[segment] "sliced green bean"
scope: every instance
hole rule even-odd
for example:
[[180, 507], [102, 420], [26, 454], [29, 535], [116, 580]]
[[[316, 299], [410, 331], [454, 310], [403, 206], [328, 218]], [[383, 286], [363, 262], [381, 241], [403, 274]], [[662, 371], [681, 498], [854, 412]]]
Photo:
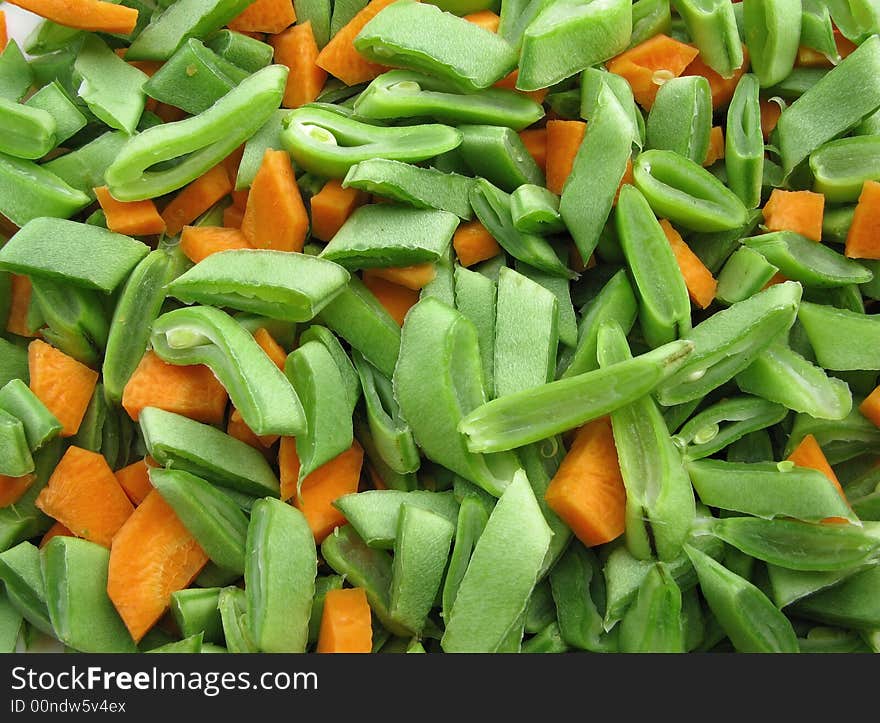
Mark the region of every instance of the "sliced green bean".
[[646, 123], [646, 140], [648, 148], [673, 151], [701, 165], [707, 155], [712, 125], [712, 98], [709, 83], [702, 75], [676, 77], [663, 84], [658, 91]]

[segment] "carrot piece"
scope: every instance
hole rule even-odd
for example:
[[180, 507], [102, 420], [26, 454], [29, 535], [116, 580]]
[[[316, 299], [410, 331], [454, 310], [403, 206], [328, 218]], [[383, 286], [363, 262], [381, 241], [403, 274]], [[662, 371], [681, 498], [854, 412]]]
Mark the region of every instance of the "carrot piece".
[[[232, 205], [224, 209], [223, 216], [223, 224], [224, 228], [229, 229], [240, 230], [244, 215], [244, 210], [234, 205]], [[247, 243], [245, 238], [245, 243]]]
[[274, 61], [290, 68], [282, 104], [285, 108], [296, 108], [316, 100], [325, 84], [328, 75], [326, 70], [316, 64], [320, 52], [309, 20], [302, 24], [298, 24], [271, 38], [270, 42], [274, 50]]
[[776, 101], [760, 99], [760, 113], [762, 134], [765, 141], [768, 141], [771, 134], [776, 126], [782, 111], [781, 107]]
[[151, 77], [156, 74], [163, 64], [164, 63], [159, 61], [139, 60], [134, 60], [132, 61], [125, 61], [130, 65], [136, 68], [148, 76]]
[[241, 231], [237, 228], [201, 227], [185, 226], [182, 231], [180, 239], [180, 247], [184, 254], [196, 264], [214, 253], [235, 249], [246, 249], [251, 247]]
[[241, 189], [237, 190], [233, 190], [231, 194], [232, 204], [234, 207], [240, 209], [243, 213], [246, 208], [249, 195], [249, 189]]
[[296, 21], [296, 16], [292, 0], [254, 0], [244, 11], [228, 23], [229, 28], [236, 31], [259, 32], [274, 34], [282, 32]]
[[109, 547], [113, 537], [135, 509], [103, 456], [71, 445], [67, 450], [38, 496], [35, 503], [44, 513], [61, 522], [75, 534], [98, 544]]
[[704, 167], [710, 166], [720, 159], [724, 159], [725, 149], [725, 141], [722, 128], [719, 126], [713, 126], [710, 133], [710, 139], [709, 146], [707, 150], [707, 155], [703, 162]]
[[588, 423], [579, 429], [569, 450], [548, 487], [544, 497], [548, 505], [569, 525], [576, 536], [587, 546], [594, 546], [608, 542], [620, 536], [625, 530], [625, 514], [626, 494], [619, 466], [610, 420], [605, 417]]
[[288, 152], [268, 149], [265, 154], [251, 187], [241, 227], [244, 236], [253, 247], [302, 252], [309, 225], [309, 219], [294, 174]]
[[310, 199], [311, 215], [311, 235], [318, 239], [329, 242], [355, 210], [366, 202], [367, 194], [355, 188], [343, 188], [340, 180], [331, 179]]
[[396, 0], [371, 0], [367, 6], [357, 13], [351, 21], [341, 28], [320, 52], [317, 59], [317, 65], [349, 86], [373, 79], [387, 70], [386, 66], [369, 61], [355, 50], [353, 41], [367, 23], [371, 20], [383, 9]]
[[835, 27], [834, 30], [834, 35], [836, 47], [841, 59], [844, 59], [857, 49], [857, 45], [842, 34], [839, 29]]
[[130, 202], [121, 202], [112, 197], [107, 186], [93, 188], [98, 201], [105, 214], [108, 229], [122, 234], [133, 235], [150, 235], [163, 233], [167, 227], [164, 220], [159, 214], [152, 199]]
[[372, 630], [370, 606], [363, 588], [333, 589], [327, 592], [324, 603], [317, 647], [317, 653], [370, 653], [372, 649]]
[[764, 290], [772, 286], [788, 281], [788, 278], [780, 272], [776, 272], [764, 286], [761, 290]]
[[374, 276], [364, 276], [363, 281], [366, 286], [401, 327], [405, 317], [410, 308], [419, 301], [419, 292]]
[[[244, 151], [244, 144], [239, 146], [221, 162], [226, 170], [228, 178], [234, 185], [236, 180], [240, 164]], [[233, 190], [233, 200], [237, 191]]]
[[364, 278], [371, 277], [380, 278], [395, 284], [417, 291], [421, 289], [433, 280], [436, 275], [436, 266], [432, 263], [424, 263], [406, 267], [381, 267], [365, 269], [362, 274]]
[[492, 33], [497, 33], [500, 22], [500, 17], [495, 13], [489, 10], [483, 10], [462, 16], [464, 19]]
[[863, 186], [846, 239], [845, 250], [845, 255], [851, 258], [880, 259], [880, 183], [873, 181], [866, 181]]
[[150, 467], [144, 459], [142, 459], [115, 471], [114, 474], [121, 487], [134, 505], [136, 506], [142, 502], [153, 488], [148, 475]]
[[880, 428], [880, 384], [863, 400], [859, 407], [860, 413]]
[[206, 365], [180, 366], [166, 363], [152, 351], [147, 351], [124, 387], [122, 399], [122, 405], [133, 421], [137, 421], [142, 410], [149, 405], [208, 424], [217, 424], [222, 422], [228, 397], [225, 389]]
[[817, 242], [821, 241], [823, 215], [824, 211], [824, 195], [809, 191], [786, 191], [779, 189], [774, 189], [771, 194], [763, 209], [764, 224], [769, 231], [793, 231]]
[[626, 162], [626, 168], [617, 190], [613, 201], [613, 205], [616, 206], [618, 201], [621, 190], [625, 184], [634, 185], [634, 177], [633, 166], [631, 158], [628, 158]]
[[35, 474], [27, 474], [27, 475], [15, 477], [4, 475], [0, 475], [0, 508], [4, 508], [16, 503], [36, 479]]
[[279, 435], [266, 435], [260, 436], [256, 435], [244, 421], [240, 413], [237, 409], [233, 409], [227, 422], [227, 434], [245, 443], [263, 453], [279, 439]]
[[459, 261], [462, 266], [468, 267], [482, 261], [492, 258], [501, 253], [501, 248], [485, 227], [477, 219], [461, 223], [456, 230], [453, 237], [453, 246]]
[[743, 43], [742, 47], [743, 55], [743, 62], [730, 78], [725, 78], [705, 63], [701, 55], [697, 56], [686, 68], [682, 75], [688, 76], [701, 75], [708, 80], [711, 92], [713, 108], [717, 109], [729, 104], [739, 80], [749, 67], [749, 58], [747, 46]]
[[4, 50], [8, 42], [8, 34], [5, 13], [4, 11], [0, 10], [0, 51]]
[[493, 87], [511, 90], [527, 96], [539, 104], [543, 102], [549, 92], [549, 88], [543, 88], [532, 91], [525, 91], [519, 90], [516, 86], [519, 70], [515, 69], [506, 76], [495, 83]]
[[37, 335], [31, 330], [27, 320], [32, 293], [32, 286], [30, 278], [24, 275], [11, 274], [10, 302], [9, 315], [6, 321], [5, 327], [8, 332], [25, 337], [33, 337]]
[[40, 340], [34, 340], [28, 346], [28, 357], [30, 388], [40, 400], [62, 425], [61, 436], [68, 437], [76, 434], [94, 391], [98, 378], [98, 373], [78, 361]]
[[153, 489], [134, 511], [113, 539], [108, 570], [107, 593], [134, 639], [137, 643], [159, 619], [169, 606], [172, 593], [188, 586], [209, 560], [205, 552], [157, 491]]
[[51, 21], [70, 27], [88, 31], [112, 33], [127, 35], [133, 31], [138, 19], [138, 11], [132, 8], [98, 0], [11, 0], [11, 4], [15, 5]]
[[304, 477], [299, 496], [295, 495], [300, 465], [294, 437], [282, 437], [279, 453], [279, 465], [282, 489], [282, 499], [292, 499], [292, 503], [304, 514], [319, 545], [337, 526], [345, 524], [345, 517], [332, 503], [342, 495], [357, 493], [363, 464], [363, 450], [356, 439], [350, 448]]
[[164, 123], [169, 123], [181, 120], [187, 116], [187, 113], [181, 109], [169, 104], [159, 102], [161, 103], [156, 104], [153, 111]]
[[233, 190], [233, 186], [222, 162], [181, 190], [162, 212], [162, 217], [165, 221], [168, 235], [178, 235], [183, 228], [209, 209], [221, 199]]
[[669, 221], [661, 218], [660, 224], [670, 244], [683, 277], [691, 300], [702, 309], [707, 308], [715, 298], [717, 283], [712, 274], [699, 258], [689, 247]]
[[700, 52], [693, 46], [683, 43], [663, 34], [658, 34], [614, 57], [605, 64], [609, 71], [625, 78], [630, 84], [636, 101], [645, 109], [651, 109], [660, 85], [670, 79], [680, 76], [697, 57]]
[[555, 194], [561, 194], [565, 183], [572, 170], [577, 153], [583, 140], [587, 125], [581, 121], [553, 120], [546, 123], [547, 133], [546, 187]]
[[[849, 504], [844, 491], [835, 473], [829, 463], [815, 437], [811, 434], [807, 434], [787, 458], [797, 466], [813, 469], [819, 471], [827, 477], [844, 500]], [[821, 521], [825, 523], [847, 523], [846, 518], [830, 517]]]
[[281, 345], [274, 339], [269, 331], [263, 327], [259, 327], [253, 335], [254, 339], [267, 355], [279, 369], [283, 370], [287, 357], [287, 353]]
[[519, 136], [527, 150], [542, 171], [546, 170], [547, 148], [547, 132], [544, 127], [543, 129], [528, 129], [520, 132]]
[[62, 536], [74, 537], [75, 535], [64, 525], [61, 522], [55, 521], [51, 527], [45, 532], [39, 544], [39, 548], [43, 548], [53, 537]]

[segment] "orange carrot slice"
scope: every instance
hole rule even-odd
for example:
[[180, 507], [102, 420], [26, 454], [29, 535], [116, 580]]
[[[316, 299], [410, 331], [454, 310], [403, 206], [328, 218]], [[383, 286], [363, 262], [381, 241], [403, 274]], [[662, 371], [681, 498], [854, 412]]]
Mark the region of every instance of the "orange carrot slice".
[[579, 429], [569, 450], [549, 485], [545, 494], [546, 502], [569, 526], [577, 537], [587, 546], [594, 546], [614, 540], [624, 532], [626, 495], [618, 461], [610, 420], [606, 417], [588, 423]]
[[372, 631], [370, 607], [364, 589], [359, 588], [329, 590], [325, 598], [317, 647], [318, 653], [370, 653], [372, 649]]
[[107, 593], [135, 641], [139, 642], [169, 607], [172, 593], [188, 586], [209, 560], [205, 552], [157, 491], [153, 489], [135, 510], [113, 538], [108, 571]]
[[319, 52], [310, 21], [298, 24], [273, 37], [270, 42], [275, 51], [274, 56], [275, 62], [289, 67], [289, 73], [283, 98], [282, 105], [287, 108], [297, 108], [307, 103], [313, 102], [319, 96], [327, 78], [327, 71], [317, 65]]
[[23, 476], [13, 477], [5, 475], [0, 475], [0, 508], [7, 507], [16, 503], [36, 479], [35, 474], [28, 474]]
[[547, 134], [546, 187], [555, 194], [561, 194], [565, 183], [572, 170], [576, 156], [586, 131], [586, 124], [580, 121], [552, 120], [546, 123]]
[[248, 427], [240, 413], [237, 409], [233, 409], [227, 422], [227, 434], [236, 438], [255, 448], [259, 451], [263, 452], [270, 447], [279, 439], [279, 435], [266, 435], [258, 436]]
[[763, 209], [764, 224], [769, 231], [792, 231], [818, 242], [821, 241], [823, 215], [824, 211], [824, 195], [810, 191], [786, 191], [779, 189], [774, 189], [771, 194]]
[[483, 10], [462, 16], [464, 19], [490, 32], [497, 33], [500, 22], [500, 17], [495, 13], [489, 10]]
[[[820, 472], [826, 476], [844, 500], [849, 504], [844, 491], [835, 473], [829, 463], [815, 437], [811, 434], [807, 434], [787, 458], [797, 466], [813, 469]], [[845, 518], [835, 517], [823, 519], [823, 523], [849, 523]]]
[[537, 103], [543, 103], [549, 91], [549, 88], [543, 88], [532, 91], [525, 91], [519, 90], [516, 86], [519, 70], [515, 69], [506, 76], [495, 83], [493, 87], [511, 90], [520, 93], [529, 97]]
[[287, 354], [281, 345], [275, 340], [267, 329], [260, 327], [253, 335], [256, 342], [279, 369], [283, 370], [287, 358]]
[[72, 445], [67, 450], [38, 496], [35, 503], [44, 513], [61, 522], [76, 535], [106, 547], [110, 546], [112, 538], [133, 512], [133, 506], [102, 455]]
[[762, 134], [765, 142], [769, 140], [771, 134], [776, 126], [782, 111], [781, 107], [777, 102], [762, 99], [760, 102], [760, 113]]
[[224, 209], [223, 214], [223, 224], [224, 228], [231, 229], [240, 230], [244, 215], [244, 209], [240, 208], [233, 204]]
[[660, 86], [668, 80], [680, 76], [697, 57], [700, 52], [694, 47], [676, 40], [664, 34], [658, 34], [638, 45], [625, 51], [607, 62], [606, 67], [609, 71], [625, 78], [630, 84], [636, 101], [645, 109], [651, 109]]
[[873, 181], [866, 181], [863, 186], [846, 239], [845, 252], [846, 256], [851, 258], [880, 259], [880, 183]]
[[863, 401], [859, 406], [860, 413], [875, 424], [876, 426], [880, 427], [880, 385], [877, 386]]
[[430, 262], [406, 267], [380, 267], [363, 270], [363, 278], [371, 277], [380, 278], [395, 284], [417, 291], [421, 289], [434, 279], [436, 275], [436, 266]]
[[98, 373], [41, 340], [34, 340], [28, 346], [28, 357], [30, 388], [62, 425], [61, 436], [68, 437], [76, 434], [94, 391], [98, 378]]
[[364, 276], [363, 280], [365, 285], [401, 327], [405, 317], [410, 308], [419, 301], [419, 292], [374, 276]]
[[244, 235], [238, 228], [203, 227], [184, 226], [180, 239], [180, 247], [184, 254], [194, 263], [198, 263], [212, 254], [228, 250], [252, 248]]
[[292, 0], [254, 0], [239, 15], [228, 23], [229, 28], [236, 31], [268, 33], [280, 33], [296, 21], [296, 16]]
[[0, 51], [4, 50], [8, 42], [8, 34], [5, 13], [4, 11], [0, 10]]
[[706, 167], [710, 166], [720, 159], [724, 159], [725, 147], [725, 141], [722, 128], [719, 126], [713, 126], [710, 133], [709, 146], [707, 150], [707, 154], [702, 165]]
[[251, 187], [241, 227], [242, 232], [252, 246], [256, 248], [266, 248], [285, 251], [302, 251], [309, 226], [309, 219], [294, 174], [288, 152], [268, 149], [265, 154]]
[[52, 538], [59, 536], [65, 536], [74, 537], [75, 535], [64, 525], [60, 522], [56, 521], [44, 534], [39, 544], [39, 548], [43, 548]]
[[168, 235], [178, 235], [185, 225], [189, 224], [233, 190], [233, 185], [229, 178], [224, 165], [221, 163], [216, 166], [181, 190], [162, 212], [162, 217], [166, 223]]
[[150, 199], [131, 202], [121, 202], [112, 197], [106, 185], [94, 189], [98, 201], [105, 214], [108, 230], [128, 235], [151, 235], [163, 233], [166, 229], [166, 223], [157, 210], [154, 202]]
[[695, 253], [689, 247], [669, 221], [661, 218], [660, 224], [671, 246], [677, 262], [684, 278], [689, 295], [692, 301], [702, 309], [707, 308], [714, 300], [717, 286], [717, 282], [709, 270]]
[[705, 63], [701, 55], [697, 56], [687, 67], [682, 75], [686, 76], [701, 75], [708, 80], [711, 92], [713, 108], [717, 109], [729, 104], [739, 80], [748, 69], [749, 63], [748, 48], [744, 43], [742, 47], [743, 55], [743, 63], [733, 74], [730, 78], [725, 78]]
[[139, 505], [153, 489], [153, 487], [149, 479], [149, 471], [150, 467], [145, 460], [142, 459], [118, 470], [114, 472], [115, 477], [128, 497], [135, 506]]
[[462, 266], [468, 267], [485, 260], [492, 258], [501, 253], [501, 248], [485, 227], [477, 219], [461, 223], [456, 230], [453, 237], [453, 246], [459, 261]]
[[11, 4], [15, 5], [54, 22], [70, 27], [88, 31], [112, 33], [127, 35], [133, 31], [138, 19], [138, 11], [132, 8], [98, 0], [10, 0]]
[[32, 292], [32, 285], [29, 276], [15, 274], [11, 274], [10, 304], [9, 313], [5, 327], [8, 332], [21, 336], [32, 337], [36, 335], [28, 323], [28, 310], [31, 302]]
[[519, 136], [527, 150], [542, 171], [546, 171], [547, 151], [547, 132], [545, 127], [541, 129], [528, 129], [520, 132]]
[[387, 70], [386, 66], [369, 61], [355, 50], [353, 41], [367, 23], [371, 20], [383, 9], [396, 0], [371, 0], [368, 5], [358, 12], [352, 20], [338, 31], [318, 55], [317, 65], [349, 86], [371, 80]]
[[351, 188], [343, 188], [340, 180], [331, 179], [323, 186], [321, 190], [310, 199], [311, 215], [311, 232], [314, 237], [320, 240], [329, 242], [351, 215], [355, 209], [366, 202], [368, 195], [357, 189]]

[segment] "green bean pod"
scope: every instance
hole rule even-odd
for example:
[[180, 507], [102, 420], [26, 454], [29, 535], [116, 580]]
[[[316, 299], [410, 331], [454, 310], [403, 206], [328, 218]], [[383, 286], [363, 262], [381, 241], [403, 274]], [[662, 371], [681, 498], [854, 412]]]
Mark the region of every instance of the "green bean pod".
[[869, 452], [880, 444], [880, 430], [858, 411], [859, 399], [853, 399], [853, 410], [843, 419], [830, 421], [816, 418], [804, 413], [796, 415], [785, 449], [787, 457], [807, 434], [812, 434], [817, 440], [830, 464], [834, 465]]
[[632, 33], [629, 43], [629, 47], [635, 46], [660, 33], [668, 34], [671, 26], [671, 16], [669, 0], [636, 0], [632, 7]]
[[712, 102], [710, 86], [706, 78], [696, 75], [673, 78], [660, 87], [646, 123], [646, 139], [648, 148], [672, 151], [701, 165], [707, 154], [712, 123]]
[[729, 186], [748, 209], [756, 208], [760, 203], [764, 161], [764, 144], [760, 120], [759, 80], [752, 74], [745, 74], [738, 83], [728, 108], [726, 123], [724, 162]]
[[525, 233], [536, 233], [544, 235], [561, 231], [565, 228], [558, 210], [559, 200], [553, 193], [540, 186], [529, 184], [522, 184], [511, 193], [511, 213], [515, 229]]
[[24, 427], [21, 420], [4, 410], [0, 409], [0, 459], [0, 475], [12, 477], [20, 477], [31, 473], [35, 468], [25, 433]]
[[44, 533], [52, 525], [52, 520], [36, 506], [35, 501], [60, 460], [63, 449], [61, 438], [57, 437], [47, 443], [33, 455], [35, 467], [34, 471], [35, 479], [15, 504], [0, 509], [0, 550], [7, 550], [14, 545]]
[[800, 44], [824, 54], [834, 65], [840, 61], [840, 55], [836, 45], [834, 34], [834, 26], [831, 19], [828, 3], [817, 0], [803, 0], [802, 5], [801, 33]]
[[337, 368], [340, 372], [349, 406], [353, 411], [362, 394], [361, 383], [357, 372], [349, 356], [335, 335], [326, 327], [316, 324], [311, 324], [299, 337], [299, 343], [302, 345], [310, 341], [316, 341], [323, 344], [333, 359]]
[[0, 553], [0, 578], [3, 582], [8, 600], [29, 623], [38, 630], [49, 635], [55, 635], [51, 621], [47, 601], [45, 583], [41, 568], [41, 558], [39, 549], [29, 541], [23, 541]]
[[745, 39], [749, 52], [752, 70], [756, 75], [764, 88], [774, 85], [787, 77], [793, 69], [801, 36], [802, 7], [801, 0], [743, 0], [743, 8], [745, 24]]
[[745, 225], [748, 219], [748, 212], [741, 199], [708, 171], [690, 160], [672, 151], [660, 150], [649, 150], [640, 154], [635, 162], [633, 172], [636, 186], [644, 195], [654, 212], [677, 225], [696, 231], [710, 232], [731, 229]]
[[457, 520], [454, 540], [447, 571], [442, 590], [442, 608], [444, 619], [448, 619], [455, 601], [463, 578], [477, 542], [485, 527], [488, 519], [488, 514], [481, 502], [471, 497], [467, 497], [462, 500]]
[[20, 420], [30, 451], [34, 452], [59, 434], [62, 428], [61, 424], [21, 378], [11, 380], [0, 389], [0, 409]]
[[716, 300], [728, 305], [743, 301], [761, 291], [779, 270], [762, 254], [748, 246], [741, 246], [728, 257], [717, 278]]
[[809, 163], [814, 180], [813, 190], [823, 194], [828, 202], [839, 203], [854, 202], [858, 199], [865, 181], [880, 179], [880, 138], [876, 134], [831, 140], [810, 154]]
[[171, 613], [181, 633], [185, 637], [202, 633], [204, 641], [218, 644], [223, 642], [223, 634], [222, 623], [218, 606], [219, 600], [220, 588], [186, 588], [171, 593]]
[[682, 653], [685, 649], [684, 633], [682, 615], [682, 593], [669, 571], [660, 563], [656, 563], [651, 566], [640, 587], [635, 600], [621, 620], [619, 638], [621, 652], [631, 653], [642, 652]]
[[211, 368], [228, 392], [233, 403], [240, 412], [246, 424], [258, 435], [270, 434], [299, 435], [305, 430], [306, 420], [301, 403], [287, 379], [256, 343], [251, 335], [228, 315], [216, 308], [200, 306], [174, 310], [159, 317], [153, 324], [150, 340], [155, 353], [167, 363], [187, 365], [204, 364]]
[[770, 596], [780, 609], [823, 590], [833, 587], [859, 572], [871, 567], [873, 563], [832, 571], [811, 571], [793, 570], [773, 564], [766, 565]]
[[[711, 68], [724, 78], [730, 78], [743, 63], [743, 51], [732, 3], [721, 0], [674, 0], [674, 6], [683, 19], [688, 32], [694, 43], [700, 49], [700, 55]], [[702, 162], [702, 157], [696, 161]]]
[[880, 567], [874, 566], [849, 577], [839, 585], [819, 592], [797, 603], [791, 608], [791, 612], [808, 619], [862, 630], [880, 628], [880, 608], [877, 603], [878, 599], [877, 591], [880, 586]]
[[54, 117], [45, 110], [16, 102], [0, 97], [0, 152], [19, 158], [34, 160], [41, 158], [55, 147], [57, 124]]
[[872, 33], [876, 33], [880, 25], [880, 14], [875, 4], [868, 0], [830, 0], [828, 3], [832, 18], [845, 38], [857, 43]]
[[875, 352], [880, 346], [880, 316], [862, 314], [847, 310], [807, 302], [803, 302], [798, 311], [798, 319], [803, 327], [819, 362], [825, 369], [835, 370], [880, 369], [880, 356]]
[[254, 653], [259, 651], [251, 637], [246, 609], [246, 592], [240, 588], [231, 586], [222, 589], [218, 596], [218, 608], [220, 613], [223, 637], [229, 653]]
[[94, 197], [94, 188], [105, 184], [104, 176], [106, 170], [116, 157], [130, 137], [122, 131], [108, 131], [86, 144], [78, 148], [44, 163], [39, 167], [44, 171], [49, 172], [69, 186], [89, 197]]
[[[564, 278], [546, 273], [521, 262], [517, 261], [514, 266], [516, 271], [539, 285], [556, 297], [557, 305], [556, 325], [560, 344], [566, 346], [571, 350], [577, 345], [577, 319], [571, 297], [571, 289], [569, 280]], [[556, 358], [551, 363], [552, 368], [556, 366]]]
[[462, 142], [457, 151], [475, 176], [483, 178], [508, 192], [512, 192], [524, 184], [543, 186], [546, 180], [543, 173], [517, 133], [507, 127], [488, 125], [461, 125], [457, 127], [462, 134]]

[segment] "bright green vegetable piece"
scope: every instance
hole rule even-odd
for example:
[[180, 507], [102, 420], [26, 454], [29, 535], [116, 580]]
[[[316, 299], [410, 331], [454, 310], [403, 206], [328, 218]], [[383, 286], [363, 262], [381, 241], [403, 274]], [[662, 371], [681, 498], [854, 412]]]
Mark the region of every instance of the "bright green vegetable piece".
[[121, 131], [108, 131], [82, 146], [43, 164], [40, 168], [53, 174], [74, 189], [93, 198], [93, 188], [105, 185], [104, 175], [106, 170], [124, 146], [129, 136]]
[[494, 347], [496, 316], [497, 290], [496, 282], [479, 273], [458, 265], [454, 271], [456, 309], [473, 323], [477, 332], [479, 351], [482, 364], [484, 386], [488, 397], [494, 397]]
[[61, 432], [62, 426], [55, 416], [51, 413], [22, 379], [17, 378], [10, 381], [0, 389], [0, 409], [17, 418], [21, 421], [30, 451], [34, 452]]
[[755, 74], [744, 74], [737, 85], [728, 108], [725, 133], [725, 158], [724, 162], [729, 186], [748, 209], [755, 208], [760, 204], [764, 161], [764, 144], [760, 120], [761, 116], [759, 94], [760, 86]]
[[271, 45], [239, 32], [223, 29], [208, 38], [205, 45], [227, 61], [249, 72], [255, 72], [271, 63], [274, 51]]
[[817, 593], [795, 604], [790, 611], [794, 614], [829, 624], [843, 625], [849, 628], [866, 629], [880, 627], [880, 610], [877, 603], [878, 599], [877, 591], [880, 586], [880, 567], [875, 566], [850, 577], [839, 585]]
[[821, 366], [830, 370], [880, 369], [880, 357], [876, 352], [880, 343], [880, 316], [861, 314], [851, 311], [803, 301], [798, 310], [798, 319], [802, 326]]
[[621, 621], [619, 639], [621, 652], [685, 653], [685, 646], [682, 613], [682, 593], [669, 571], [661, 563], [655, 563], [650, 569], [642, 582], [635, 600]]
[[219, 600], [220, 588], [188, 588], [171, 593], [171, 613], [182, 635], [186, 637], [201, 634], [204, 641], [215, 643], [223, 643], [223, 632], [222, 623], [218, 606]]
[[0, 55], [0, 97], [15, 101], [19, 101], [24, 97], [34, 81], [34, 72], [22, 53], [15, 39], [10, 39], [6, 47]]
[[646, 139], [648, 148], [673, 151], [700, 165], [706, 157], [712, 125], [712, 100], [710, 87], [706, 78], [698, 75], [674, 78], [663, 84], [658, 91], [646, 123]]
[[28, 98], [24, 105], [34, 108], [44, 110], [52, 116], [55, 122], [55, 145], [61, 145], [87, 125], [87, 120], [57, 81], [47, 84]]
[[40, 550], [30, 542], [24, 541], [0, 553], [0, 579], [4, 583], [7, 599], [20, 614], [35, 628], [49, 635], [54, 635], [53, 626], [51, 622], [47, 602], [45, 583], [41, 569]]
[[717, 277], [716, 299], [724, 304], [729, 305], [742, 301], [760, 292], [779, 270], [762, 254], [748, 246], [741, 246], [729, 256]]
[[838, 203], [853, 202], [857, 201], [865, 181], [880, 179], [880, 138], [876, 135], [867, 135], [830, 141], [813, 152], [810, 156], [809, 163], [814, 179], [813, 190], [823, 194], [829, 202]]
[[70, 285], [45, 277], [34, 277], [32, 281], [32, 303], [35, 303], [42, 318], [39, 325], [44, 339], [65, 353], [86, 364], [95, 364], [99, 359], [106, 345], [109, 332], [109, 321], [106, 311], [106, 296], [98, 291]]
[[[700, 51], [700, 55], [709, 66], [724, 78], [731, 78], [743, 62], [742, 47], [734, 13], [733, 4], [724, 0], [674, 0], [673, 4], [681, 16], [694, 43]], [[695, 161], [700, 162], [704, 159], [700, 158]]]
[[35, 160], [42, 157], [55, 147], [57, 140], [56, 136], [57, 126], [55, 119], [48, 111], [29, 105], [19, 103], [0, 97], [0, 152], [19, 158]]
[[[57, 219], [69, 218], [85, 208], [90, 202], [89, 196], [80, 190], [71, 186], [50, 170], [31, 161], [0, 154], [0, 212], [16, 225], [22, 227], [34, 220], [51, 223]], [[39, 219], [44, 216], [56, 219]]]
[[802, 6], [801, 0], [744, 0], [743, 4], [745, 37], [745, 41], [749, 51], [752, 72], [758, 77], [761, 87], [769, 87], [785, 79], [793, 69], [801, 36]]

